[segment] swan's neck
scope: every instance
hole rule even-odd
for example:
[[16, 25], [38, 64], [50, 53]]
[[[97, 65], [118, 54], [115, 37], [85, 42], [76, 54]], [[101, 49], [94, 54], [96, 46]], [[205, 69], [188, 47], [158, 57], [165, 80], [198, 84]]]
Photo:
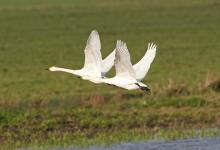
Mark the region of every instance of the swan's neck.
[[50, 67], [49, 70], [51, 71], [55, 71], [64, 72], [72, 74], [79, 76], [82, 76], [81, 70], [73, 70], [65, 68], [58, 67], [52, 66], [54, 67]]

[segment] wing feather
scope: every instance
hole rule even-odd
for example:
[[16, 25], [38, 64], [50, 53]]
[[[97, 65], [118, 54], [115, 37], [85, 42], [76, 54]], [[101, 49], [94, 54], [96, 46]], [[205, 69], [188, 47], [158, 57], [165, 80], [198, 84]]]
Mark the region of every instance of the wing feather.
[[136, 78], [138, 81], [142, 81], [148, 72], [150, 68], [150, 66], [154, 59], [155, 58], [157, 46], [153, 43], [149, 43], [148, 45], [148, 49], [147, 51], [141, 60], [134, 65], [133, 66], [134, 69], [136, 74]]
[[116, 77], [118, 77], [126, 79], [135, 79], [135, 72], [133, 68], [131, 63], [130, 56], [128, 49], [126, 45], [127, 44], [121, 41], [117, 41], [115, 57], [115, 63], [116, 73]]
[[101, 62], [103, 63], [102, 66], [102, 74], [104, 77], [106, 73], [111, 69], [114, 64], [115, 56], [115, 52], [116, 50], [115, 49]]
[[101, 45], [100, 38], [98, 32], [94, 30], [95, 31], [92, 31], [87, 41], [87, 43], [84, 51], [85, 55], [85, 61], [83, 69], [88, 73], [88, 75], [94, 76], [97, 77], [101, 77], [102, 58], [101, 53]]

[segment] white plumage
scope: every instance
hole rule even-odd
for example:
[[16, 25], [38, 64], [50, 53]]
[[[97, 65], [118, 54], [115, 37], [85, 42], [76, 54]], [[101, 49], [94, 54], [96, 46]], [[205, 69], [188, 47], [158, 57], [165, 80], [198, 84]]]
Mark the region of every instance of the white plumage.
[[100, 38], [98, 32], [94, 30], [95, 31], [92, 31], [87, 41], [86, 46], [84, 51], [85, 55], [85, 61], [84, 66], [82, 69], [78, 70], [72, 70], [70, 69], [57, 67], [53, 66], [48, 69], [51, 71], [58, 71], [70, 73], [82, 78], [82, 79], [89, 80], [95, 83], [98, 82], [97, 78], [101, 78], [110, 70], [113, 65], [114, 59], [114, 51], [108, 56], [103, 60], [102, 61], [101, 49], [101, 45]]
[[[147, 91], [150, 90], [147, 85], [146, 85], [141, 82], [144, 78], [149, 70], [150, 66], [154, 59], [156, 54], [156, 50], [157, 46], [155, 44], [151, 43], [148, 44], [148, 48], [145, 54], [141, 60], [132, 66], [129, 52], [126, 43], [122, 41], [118, 40], [116, 44], [116, 48], [102, 61], [101, 49], [101, 45], [100, 38], [98, 32], [94, 30], [91, 33], [87, 41], [86, 46], [84, 51], [85, 55], [85, 62], [83, 68], [79, 70], [74, 70], [63, 68], [53, 66], [48, 69], [51, 71], [60, 71], [70, 73], [82, 78], [83, 79], [88, 80], [95, 83], [105, 83], [129, 90], [139, 89]], [[115, 65], [116, 73], [115, 77], [111, 78], [105, 78], [106, 73], [110, 70], [113, 65]]]
[[148, 86], [136, 80], [136, 75], [130, 60], [130, 55], [126, 45], [127, 44], [121, 41], [117, 41], [116, 47], [115, 58], [115, 65], [116, 73], [115, 77], [107, 79], [102, 79], [103, 82], [108, 84], [117, 86], [118, 87], [130, 90], [139, 89], [145, 90], [149, 90]]
[[100, 38], [97, 31], [92, 31], [87, 41], [87, 43], [84, 51], [85, 57], [85, 61], [84, 66], [82, 70], [84, 71], [84, 75], [94, 77], [101, 77], [102, 61], [101, 50], [100, 52], [101, 48]]
[[[150, 68], [151, 64], [153, 61], [156, 55], [156, 51], [157, 47], [154, 43], [149, 43], [148, 46], [148, 48], [145, 54], [142, 58], [142, 59], [137, 62], [137, 63], [133, 65], [134, 71], [135, 72], [137, 81], [142, 81], [147, 74]], [[113, 61], [115, 57], [115, 49], [106, 59], [106, 61], [108, 57], [111, 57], [111, 59], [109, 59], [107, 64], [113, 65]], [[107, 72], [109, 71], [105, 71], [105, 75]]]
[[148, 46], [148, 48], [145, 54], [139, 62], [138, 62], [134, 65], [133, 66], [134, 69], [136, 74], [136, 78], [138, 81], [142, 81], [148, 72], [150, 68], [150, 66], [154, 59], [156, 54], [156, 50], [157, 46], [155, 44], [151, 43], [149, 43]]
[[113, 50], [102, 62], [102, 76], [105, 77], [106, 73], [111, 69], [114, 64], [115, 54], [115, 50]]

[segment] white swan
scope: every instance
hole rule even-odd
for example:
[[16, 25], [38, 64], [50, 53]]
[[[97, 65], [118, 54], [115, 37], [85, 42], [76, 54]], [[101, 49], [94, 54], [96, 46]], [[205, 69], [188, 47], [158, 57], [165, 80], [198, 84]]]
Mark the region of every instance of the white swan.
[[51, 71], [59, 71], [69, 73], [77, 76], [83, 78], [81, 79], [89, 80], [95, 83], [97, 83], [100, 81], [96, 80], [92, 80], [94, 79], [101, 78], [110, 70], [114, 63], [114, 56], [115, 52], [114, 51], [110, 54], [103, 60], [102, 61], [102, 56], [100, 51], [101, 49], [101, 44], [99, 35], [97, 31], [95, 30], [93, 30], [90, 35], [87, 41], [87, 43], [84, 51], [85, 55], [85, 61], [84, 66], [82, 69], [78, 70], [72, 70], [70, 69], [57, 67], [53, 66], [48, 69]]
[[[142, 81], [148, 72], [150, 68], [151, 64], [153, 61], [156, 55], [157, 46], [153, 43], [149, 43], [148, 46], [148, 48], [145, 54], [142, 58], [141, 60], [140, 60], [135, 64], [133, 66], [135, 73], [136, 74], [135, 77], [137, 81]], [[111, 55], [111, 59], [105, 64], [112, 64], [115, 56], [115, 49], [109, 56]]]
[[99, 79], [101, 80], [105, 83], [116, 86], [122, 88], [130, 90], [139, 89], [143, 90], [148, 91], [150, 90], [147, 85], [143, 84], [143, 83], [136, 80], [136, 76], [135, 71], [131, 63], [130, 56], [129, 52], [127, 48], [126, 43], [122, 42], [123, 41], [118, 40], [116, 46], [115, 56], [115, 60], [114, 64], [115, 64], [116, 73], [115, 77], [111, 78]]

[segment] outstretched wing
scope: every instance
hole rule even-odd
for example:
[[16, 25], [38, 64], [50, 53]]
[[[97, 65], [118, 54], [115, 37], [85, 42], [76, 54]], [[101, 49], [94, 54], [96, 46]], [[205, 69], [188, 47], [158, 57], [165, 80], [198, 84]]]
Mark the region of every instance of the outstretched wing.
[[94, 30], [95, 31], [92, 31], [87, 41], [87, 43], [84, 51], [85, 55], [85, 61], [83, 69], [87, 74], [88, 75], [97, 77], [101, 77], [101, 72], [102, 58], [100, 50], [101, 50], [101, 45], [100, 38], [98, 32]]
[[117, 50], [114, 49], [102, 62], [102, 74], [104, 77], [106, 73], [111, 69], [114, 64], [115, 56], [115, 51]]
[[115, 63], [116, 73], [116, 77], [119, 77], [125, 79], [131, 79], [131, 80], [135, 79], [135, 73], [131, 63], [130, 56], [129, 52], [127, 48], [126, 43], [123, 42], [119, 40], [120, 41], [117, 41], [115, 57]]
[[134, 69], [136, 74], [136, 80], [138, 81], [142, 81], [146, 75], [150, 68], [150, 66], [154, 59], [155, 58], [157, 46], [153, 43], [149, 43], [148, 45], [148, 49], [144, 56], [139, 62], [134, 65], [133, 66]]

